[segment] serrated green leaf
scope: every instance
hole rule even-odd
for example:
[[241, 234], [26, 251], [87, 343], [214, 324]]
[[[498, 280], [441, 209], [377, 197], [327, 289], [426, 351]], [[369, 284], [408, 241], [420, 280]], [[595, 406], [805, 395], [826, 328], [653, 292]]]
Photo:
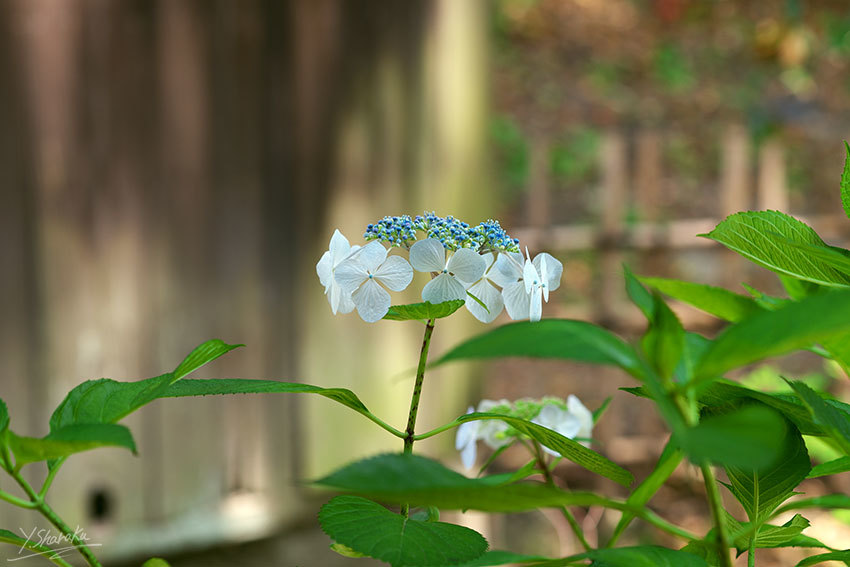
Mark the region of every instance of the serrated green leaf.
[[9, 431], [8, 444], [14, 455], [17, 466], [21, 466], [29, 463], [61, 458], [73, 454], [101, 447], [109, 446], [126, 448], [136, 454], [136, 446], [129, 429], [121, 425], [113, 424], [74, 424], [52, 431], [48, 436], [41, 438], [21, 437]]
[[710, 345], [697, 364], [694, 381], [706, 380], [721, 376], [726, 371], [766, 358], [809, 347], [816, 343], [850, 332], [850, 318], [845, 314], [850, 313], [850, 289], [812, 296], [797, 302], [790, 303], [773, 311], [762, 311], [728, 327]]
[[698, 464], [705, 462], [728, 466], [762, 469], [773, 462], [779, 456], [786, 430], [786, 420], [775, 410], [760, 404], [751, 404], [727, 413], [705, 417], [694, 427], [685, 429], [683, 435], [674, 435], [673, 439], [692, 461]]
[[786, 380], [786, 381], [810, 411], [815, 423], [821, 427], [838, 445], [846, 454], [850, 455], [850, 415], [834, 406], [829, 404], [816, 392], [804, 383], [799, 381]]
[[[640, 483], [628, 498], [626, 503], [636, 508], [644, 507], [669, 478], [681, 462], [683, 458], [683, 452], [668, 441], [659, 459], [650, 475]], [[612, 539], [618, 538], [635, 517], [631, 512], [623, 512], [619, 521], [613, 532]]]
[[[20, 549], [25, 549], [41, 556], [55, 564], [64, 567], [72, 567], [56, 551], [47, 546], [21, 537], [8, 530], [0, 529], [0, 542], [10, 544], [16, 546]], [[17, 556], [23, 560], [26, 556], [21, 553]]]
[[607, 549], [599, 549], [576, 555], [560, 560], [536, 564], [532, 567], [553, 567], [571, 565], [582, 559], [591, 559], [591, 567], [709, 567], [703, 558], [681, 550], [675, 550], [657, 546], [636, 546], [630, 547]]
[[487, 550], [488, 545], [483, 536], [468, 528], [447, 523], [416, 521], [390, 511], [376, 503], [357, 496], [337, 496], [321, 508], [319, 519], [322, 529], [334, 540], [353, 550], [386, 562], [396, 567], [435, 566], [454, 565], [475, 559]]
[[545, 319], [538, 322], [517, 322], [499, 327], [460, 344], [441, 357], [434, 365], [444, 364], [451, 361], [475, 359], [488, 359], [508, 357], [522, 357], [564, 359], [600, 364], [616, 365], [633, 374], [639, 373], [640, 364], [634, 350], [622, 340], [600, 327], [586, 322], [573, 320]]
[[846, 141], [844, 141], [846, 153], [844, 166], [840, 180], [840, 191], [842, 204], [846, 215], [850, 218], [850, 144]]
[[767, 521], [773, 511], [793, 494], [795, 489], [806, 477], [811, 469], [811, 463], [803, 439], [796, 427], [788, 422], [780, 456], [769, 470], [761, 472], [757, 470], [729, 466], [725, 467], [729, 481], [728, 488], [743, 507], [749, 520], [753, 525], [758, 526]]
[[710, 314], [727, 321], [736, 322], [762, 310], [754, 299], [718, 287], [672, 279], [645, 277], [640, 277], [640, 281], [675, 299], [689, 304]]
[[506, 512], [531, 510], [543, 507], [558, 507], [564, 505], [577, 505], [584, 506], [617, 504], [591, 493], [568, 492], [537, 482], [526, 481], [518, 483], [506, 484], [506, 475], [500, 475], [472, 479], [448, 469], [438, 462], [418, 455], [406, 454], [384, 454], [350, 464], [313, 483], [331, 488], [357, 494], [388, 503], [408, 503], [413, 506], [435, 506], [442, 509], [475, 510], [494, 512]]
[[452, 314], [465, 305], [465, 300], [452, 300], [437, 304], [433, 304], [429, 302], [403, 305], [391, 306], [383, 319], [388, 320], [403, 321], [414, 320], [425, 321], [431, 319], [443, 318]]
[[[755, 548], [793, 547], [792, 542], [803, 543], [810, 540], [796, 540], [802, 531], [810, 526], [810, 521], [798, 514], [781, 526], [777, 526], [766, 524], [759, 527], [755, 539]], [[750, 544], [749, 538], [734, 538], [734, 544], [739, 554], [747, 550]], [[741, 531], [746, 530], [749, 525], [745, 524], [734, 525], [730, 520], [729, 527], [732, 532]]]
[[843, 561], [849, 565], [850, 565], [850, 550], [846, 550], [842, 551], [838, 551], [826, 553], [808, 557], [797, 563], [795, 567], [808, 567], [829, 561]]
[[850, 456], [843, 456], [828, 462], [819, 464], [813, 467], [808, 476], [808, 478], [815, 478], [837, 474], [850, 471]]
[[674, 370], [679, 363], [685, 347], [685, 333], [680, 321], [656, 292], [652, 297], [653, 301], [653, 308], [649, 328], [641, 340], [642, 347], [648, 359], [663, 380], [668, 380], [672, 378]]
[[73, 388], [54, 411], [50, 419], [50, 430], [54, 431], [72, 424], [114, 423], [145, 405], [159, 398], [174, 383], [189, 373], [241, 345], [229, 345], [217, 339], [203, 343], [193, 350], [178, 366], [175, 371], [152, 378], [133, 382], [121, 382], [109, 379], [89, 380]]
[[520, 418], [498, 414], [479, 413], [475, 412], [458, 417], [453, 423], [458, 425], [470, 421], [495, 419], [506, 423], [518, 431], [560, 454], [565, 458], [595, 473], [610, 479], [624, 486], [629, 486], [634, 480], [633, 475], [629, 472], [598, 453], [550, 429]]
[[850, 276], [836, 270], [831, 266], [814, 257], [803, 253], [798, 249], [788, 244], [782, 239], [786, 238], [797, 243], [825, 246], [823, 241], [814, 230], [804, 223], [786, 214], [776, 211], [748, 211], [734, 214], [728, 217], [709, 233], [702, 236], [712, 239], [737, 252], [757, 264], [775, 272], [822, 285], [842, 287], [850, 286]]

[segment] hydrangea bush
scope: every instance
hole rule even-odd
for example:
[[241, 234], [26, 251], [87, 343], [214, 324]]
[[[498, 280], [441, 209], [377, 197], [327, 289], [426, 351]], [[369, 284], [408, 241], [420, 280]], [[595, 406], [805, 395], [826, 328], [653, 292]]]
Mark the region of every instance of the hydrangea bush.
[[[6, 406], [0, 400], [0, 467], [20, 486], [22, 497], [0, 489], [0, 500], [39, 512], [66, 537], [91, 567], [101, 563], [46, 501], [51, 483], [67, 458], [78, 452], [109, 445], [135, 451], [132, 433], [117, 422], [148, 403], [160, 398], [247, 393], [308, 393], [324, 396], [364, 416], [400, 441], [401, 451], [361, 459], [312, 482], [339, 492], [320, 509], [319, 521], [336, 551], [349, 557], [372, 557], [396, 567], [506, 565], [628, 567], [732, 567], [734, 556], [746, 555], [748, 566], [756, 566], [760, 548], [799, 547], [811, 551], [796, 567], [805, 567], [832, 560], [850, 563], [850, 549], [835, 549], [805, 533], [807, 509], [850, 509], [850, 495], [804, 495], [804, 480], [850, 471], [850, 406], [792, 376], [784, 377], [788, 392], [778, 394], [747, 387], [725, 377], [731, 372], [767, 358], [805, 349], [850, 370], [850, 250], [828, 245], [805, 223], [778, 211], [748, 211], [729, 216], [706, 236], [778, 275], [787, 294], [774, 297], [746, 285], [746, 295], [698, 283], [625, 274], [626, 293], [647, 319], [646, 331], [631, 343], [596, 325], [577, 320], [541, 319], [542, 304], [559, 285], [562, 264], [545, 252], [532, 257], [493, 220], [473, 226], [458, 219], [434, 215], [387, 217], [367, 227], [362, 245], [353, 245], [337, 230], [316, 269], [333, 313], [357, 312], [366, 323], [405, 321], [425, 327], [406, 427], [398, 429], [371, 412], [351, 390], [269, 380], [190, 379], [185, 376], [236, 347], [215, 339], [199, 346], [171, 372], [141, 381], [90, 380], [74, 388], [53, 413], [48, 436], [35, 438], [14, 434]], [[637, 483], [631, 473], [597, 450], [592, 429], [608, 403], [591, 412], [577, 397], [486, 401], [434, 430], [417, 433], [416, 422], [426, 369], [460, 360], [485, 360], [511, 356], [567, 360], [618, 367], [636, 381], [619, 396], [633, 395], [658, 412], [671, 434], [651, 473]], [[573, 556], [554, 558], [491, 549], [483, 536], [466, 527], [439, 520], [440, 510], [477, 510], [494, 513], [534, 510], [553, 507], [565, 515], [582, 549]], [[683, 461], [700, 469], [713, 527], [705, 533], [693, 533], [650, 509], [651, 499]], [[515, 321], [470, 339], [428, 362], [430, 342], [437, 321], [465, 307], [476, 318], [489, 324], [504, 310]], [[553, 468], [561, 463], [584, 468], [630, 489], [626, 498], [563, 489], [554, 481]], [[463, 468], [474, 471], [481, 441], [490, 454], [475, 474], [464, 474], [412, 451], [415, 441], [453, 433]], [[728, 323], [714, 338], [685, 330], [664, 296], [688, 303]], [[600, 506], [618, 514], [618, 523], [601, 535], [598, 548], [590, 545], [573, 513], [574, 508]], [[668, 547], [648, 545], [620, 547], [615, 546], [632, 521], [642, 521], [679, 542]], [[488, 474], [490, 465], [503, 450], [514, 445], [528, 448], [529, 461], [515, 472]], [[0, 529], [0, 540], [38, 553], [56, 565], [69, 566], [60, 553]], [[421, 291], [422, 303], [393, 305], [390, 293], [407, 289], [417, 271], [431, 274]], [[813, 465], [806, 445], [816, 437], [844, 456]], [[47, 468], [42, 487], [31, 486], [20, 469], [36, 463]], [[842, 203], [850, 218], [850, 148], [841, 182]], [[727, 511], [720, 495], [725, 491], [740, 504]], [[166, 565], [155, 558], [148, 567]]]

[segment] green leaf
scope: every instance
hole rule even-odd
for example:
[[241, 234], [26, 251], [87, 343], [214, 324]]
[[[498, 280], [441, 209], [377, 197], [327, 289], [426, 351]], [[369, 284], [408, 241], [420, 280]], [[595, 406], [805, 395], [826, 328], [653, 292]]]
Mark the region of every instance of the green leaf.
[[850, 550], [846, 550], [840, 551], [826, 553], [808, 557], [797, 563], [795, 567], [808, 567], [828, 561], [843, 561], [848, 564], [850, 564]]
[[743, 467], [753, 469], [762, 469], [773, 462], [779, 456], [785, 434], [786, 420], [775, 410], [760, 404], [752, 404], [728, 413], [703, 418], [697, 426], [684, 430], [684, 435], [675, 435], [673, 439], [694, 463], [709, 462], [726, 466]]
[[789, 502], [777, 509], [775, 516], [788, 511], [813, 508], [832, 509], [850, 509], [850, 496], [843, 494], [831, 494], [822, 496], [800, 499]]
[[136, 450], [135, 443], [128, 428], [115, 424], [74, 424], [53, 431], [47, 436], [43, 438], [22, 437], [10, 432], [8, 438], [9, 446], [15, 457], [17, 467], [29, 463], [61, 458], [76, 453], [107, 446], [121, 447], [129, 449], [135, 454]]
[[656, 546], [637, 546], [611, 549], [598, 549], [568, 558], [572, 560], [588, 558], [592, 560], [591, 566], [596, 567], [709, 567], [704, 559], [688, 552]]
[[359, 494], [377, 500], [390, 503], [408, 503], [413, 506], [435, 506], [442, 509], [475, 510], [494, 512], [511, 512], [566, 505], [577, 505], [581, 506], [600, 505], [616, 507], [616, 503], [590, 493], [568, 492], [537, 482], [528, 481], [508, 484], [504, 475], [471, 479], [449, 469], [436, 461], [414, 454], [384, 454], [350, 464], [313, 483], [335, 489]]
[[0, 435], [2, 435], [8, 428], [10, 420], [7, 407], [4, 401], [0, 398]]
[[785, 379], [810, 411], [816, 424], [820, 426], [838, 445], [846, 454], [850, 456], [850, 415], [834, 406], [829, 404], [816, 392], [804, 383], [799, 381], [794, 381]]
[[656, 289], [669, 296], [686, 303], [724, 320], [734, 322], [741, 320], [762, 310], [757, 302], [752, 298], [737, 294], [723, 288], [673, 279], [643, 277], [639, 280], [647, 285]]
[[470, 421], [495, 419], [506, 423], [515, 429], [560, 454], [565, 458], [595, 473], [610, 479], [624, 486], [628, 486], [633, 482], [634, 478], [630, 472], [617, 465], [598, 453], [550, 429], [520, 418], [500, 414], [476, 413], [470, 413], [457, 418], [454, 423], [459, 424]]
[[352, 558], [359, 558], [368, 557], [366, 554], [356, 551], [342, 544], [338, 543], [333, 543], [330, 547], [331, 550], [345, 557]]
[[141, 567], [170, 567], [170, 564], [164, 560], [160, 558], [151, 558], [144, 563]]
[[757, 527], [767, 521], [773, 511], [793, 493], [798, 484], [805, 479], [811, 468], [809, 457], [802, 437], [797, 429], [789, 423], [784, 434], [781, 455], [770, 469], [762, 472], [757, 470], [729, 466], [725, 468], [729, 481], [728, 488], [743, 507], [750, 522]]
[[845, 140], [846, 159], [840, 181], [840, 187], [842, 204], [846, 215], [850, 218], [850, 144]]
[[[64, 567], [70, 567], [70, 564], [61, 558], [61, 555], [49, 547], [39, 543], [21, 537], [8, 530], [0, 529], [0, 542], [10, 544], [16, 546], [20, 549], [25, 549], [40, 555], [55, 564]], [[22, 553], [17, 556], [21, 559], [26, 558]]]
[[481, 557], [454, 567], [487, 567], [521, 563], [535, 563], [541, 561], [547, 561], [548, 559], [544, 557], [519, 554], [507, 551], [495, 550], [486, 551]]
[[[755, 548], [764, 548], [791, 547], [793, 542], [802, 543], [809, 540], [800, 541], [796, 539], [804, 529], [810, 526], [810, 522], [802, 516], [798, 514], [781, 526], [767, 525], [760, 526], [755, 537]], [[749, 538], [735, 538], [734, 544], [739, 554], [749, 548]], [[748, 528], [749, 524], [742, 524], [734, 527], [730, 524], [733, 532], [739, 530]]]
[[75, 424], [114, 423], [143, 406], [161, 397], [171, 385], [186, 375], [224, 354], [242, 345], [229, 345], [217, 339], [205, 342], [192, 351], [178, 366], [175, 371], [152, 378], [133, 382], [121, 382], [109, 379], [89, 380], [73, 388], [54, 411], [50, 419], [50, 430], [54, 431], [66, 426]]
[[652, 320], [655, 307], [653, 296], [640, 282], [633, 274], [628, 267], [624, 265], [624, 269], [625, 285], [627, 294], [631, 300], [643, 313], [648, 320]]
[[377, 503], [355, 496], [337, 496], [321, 508], [319, 519], [322, 529], [334, 540], [353, 550], [389, 563], [395, 567], [414, 566], [433, 566], [454, 565], [475, 559], [487, 550], [488, 545], [483, 536], [468, 528], [447, 523], [417, 521], [392, 512]]
[[641, 342], [648, 359], [663, 380], [672, 379], [673, 373], [681, 358], [685, 347], [685, 333], [680, 321], [656, 292], [653, 296], [653, 309], [649, 327]]
[[[641, 482], [628, 498], [626, 503], [635, 508], [643, 508], [673, 473], [683, 459], [683, 452], [668, 441], [655, 467], [648, 477]], [[612, 535], [613, 540], [618, 538], [634, 518], [634, 514], [624, 511]]]
[[391, 306], [383, 319], [399, 321], [416, 320], [423, 321], [431, 319], [443, 318], [452, 314], [465, 305], [465, 300], [453, 300], [437, 304], [433, 304], [429, 302], [403, 305]]
[[680, 384], [685, 384], [689, 382], [693, 379], [696, 365], [711, 344], [712, 341], [696, 333], [686, 331], [684, 339], [684, 350], [677, 366], [674, 372], [674, 379]]
[[462, 343], [441, 357], [434, 365], [444, 364], [451, 361], [470, 359], [489, 359], [515, 356], [522, 357], [566, 359], [592, 363], [616, 365], [633, 374], [638, 372], [640, 366], [635, 351], [618, 337], [598, 326], [585, 322], [573, 320], [545, 319], [538, 322], [517, 322], [499, 327]]
[[759, 307], [768, 310], [774, 310], [784, 305], [791, 303], [790, 299], [769, 295], [762, 292], [743, 282], [742, 285], [750, 294]]
[[822, 285], [844, 287], [850, 285], [850, 276], [836, 270], [830, 265], [799, 250], [783, 241], [786, 238], [797, 243], [825, 246], [823, 241], [814, 230], [804, 223], [779, 211], [748, 211], [734, 214], [728, 217], [709, 233], [703, 236], [714, 240], [737, 252], [757, 264], [775, 272]]
[[814, 466], [810, 472], [807, 478], [815, 478], [837, 474], [850, 471], [850, 456], [844, 456], [834, 460]]
[[730, 326], [713, 341], [697, 364], [694, 381], [714, 378], [731, 369], [769, 357], [804, 348], [850, 331], [850, 289], [821, 294], [788, 304], [773, 311], [763, 311]]

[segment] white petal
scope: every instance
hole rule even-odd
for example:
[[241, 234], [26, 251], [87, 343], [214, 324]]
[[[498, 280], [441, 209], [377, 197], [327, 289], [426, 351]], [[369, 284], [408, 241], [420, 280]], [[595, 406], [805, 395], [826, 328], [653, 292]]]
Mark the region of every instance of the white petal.
[[504, 286], [502, 292], [505, 308], [510, 318], [514, 320], [520, 320], [529, 318], [530, 300], [529, 294], [525, 290], [524, 282], [514, 282]]
[[591, 411], [583, 405], [581, 401], [576, 396], [571, 394], [567, 399], [567, 408], [570, 413], [578, 419], [580, 427], [576, 435], [577, 437], [590, 438], [592, 434], [593, 422], [593, 415]]
[[[503, 277], [506, 283], [514, 282], [520, 280], [523, 275], [524, 258], [521, 253], [511, 252], [501, 252], [496, 261], [495, 267], [499, 272], [501, 277]], [[491, 275], [490, 278], [496, 280]], [[498, 282], [500, 285], [504, 285]]]
[[351, 292], [347, 292], [340, 289], [340, 296], [338, 308], [338, 312], [342, 314], [346, 314], [351, 312], [355, 309], [355, 305], [353, 301]]
[[468, 284], [474, 282], [482, 277], [486, 268], [486, 262], [482, 256], [473, 250], [466, 248], [456, 250], [446, 264], [446, 269], [456, 277], [460, 281]]
[[368, 271], [372, 273], [384, 262], [387, 256], [387, 250], [381, 242], [375, 240], [368, 243], [351, 256], [352, 259], [356, 258], [364, 267]]
[[333, 280], [333, 268], [330, 251], [326, 251], [322, 256], [316, 266], [316, 271], [321, 283], [325, 288], [325, 292], [327, 293], [330, 285]]
[[410, 264], [418, 271], [425, 272], [441, 272], [445, 267], [445, 262], [446, 250], [438, 240], [430, 238], [415, 242], [411, 247], [409, 253]]
[[541, 320], [542, 314], [542, 291], [540, 287], [535, 286], [531, 293], [530, 299], [529, 316], [529, 320], [533, 322]]
[[375, 322], [383, 318], [388, 311], [391, 301], [389, 293], [385, 290], [376, 282], [372, 279], [370, 279], [352, 294], [352, 299], [357, 309], [358, 313], [365, 322]]
[[[563, 271], [563, 266], [561, 262], [547, 253], [539, 253], [534, 259], [533, 263], [540, 273], [541, 277], [546, 283], [549, 290], [554, 291], [558, 289]], [[541, 268], [544, 257], [546, 266], [546, 273], [544, 274]]]
[[483, 323], [490, 323], [495, 320], [504, 308], [504, 304], [501, 293], [486, 279], [483, 279], [468, 289], [468, 292], [476, 297], [486, 305], [488, 310], [486, 310], [476, 301], [468, 295], [466, 297], [466, 306], [470, 313]]
[[511, 407], [511, 402], [505, 399], [497, 400], [482, 399], [479, 403], [476, 411], [482, 413], [488, 412], [494, 408], [500, 406], [504, 406]]
[[329, 250], [332, 262], [332, 266], [334, 267], [343, 260], [350, 252], [350, 244], [347, 238], [337, 229], [331, 237], [329, 245]]
[[[477, 432], [480, 421], [468, 421], [462, 423], [458, 428], [456, 434], [455, 446], [456, 450], [461, 450], [470, 443], [474, 443], [477, 438]], [[467, 414], [473, 413], [476, 410], [470, 405], [466, 413]]]
[[[557, 432], [563, 436], [571, 439], [575, 437], [579, 429], [579, 423], [578, 419], [567, 411], [551, 404], [544, 406], [536, 417], [531, 420], [532, 422]], [[556, 456], [560, 454], [544, 445], [546, 452]]]
[[359, 260], [359, 256], [354, 256], [344, 261], [335, 268], [334, 273], [334, 281], [341, 287], [343, 291], [350, 293], [359, 287], [362, 283], [368, 279], [368, 273], [365, 267]]
[[413, 270], [407, 260], [400, 256], [394, 255], [388, 257], [384, 263], [374, 272], [374, 278], [392, 291], [402, 291], [409, 285], [413, 277]]
[[485, 274], [489, 272], [493, 266], [495, 262], [496, 258], [493, 252], [487, 252], [480, 255], [485, 261]]
[[428, 282], [422, 290], [422, 300], [435, 304], [452, 300], [465, 299], [466, 295], [465, 287], [453, 277], [447, 274], [441, 273], [435, 278]]
[[473, 441], [464, 446], [461, 452], [461, 460], [465, 468], [468, 470], [472, 469], [474, 465], [476, 460], [477, 448], [477, 442]]
[[530, 260], [526, 260], [523, 269], [523, 277], [526, 293], [531, 293], [532, 288], [538, 286], [540, 283], [540, 278], [536, 268], [534, 266]]

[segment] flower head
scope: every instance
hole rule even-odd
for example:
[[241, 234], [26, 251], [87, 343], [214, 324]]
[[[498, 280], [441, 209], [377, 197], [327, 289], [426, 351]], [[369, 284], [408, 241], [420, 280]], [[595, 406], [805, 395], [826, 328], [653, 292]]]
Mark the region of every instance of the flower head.
[[409, 263], [400, 256], [388, 256], [386, 248], [379, 242], [371, 242], [345, 259], [335, 270], [335, 280], [343, 290], [351, 294], [351, 298], [361, 318], [368, 323], [380, 320], [388, 312], [391, 302], [389, 294], [379, 283], [393, 291], [402, 291], [409, 285], [413, 276], [413, 271]]
[[470, 313], [483, 323], [490, 323], [497, 318], [504, 308], [504, 302], [501, 292], [497, 286], [501, 286], [505, 281], [500, 272], [495, 266], [496, 258], [492, 251], [481, 255], [485, 261], [485, 272], [479, 280], [469, 287], [466, 299], [466, 306]]
[[527, 318], [532, 321], [540, 321], [542, 314], [542, 300], [548, 301], [549, 292], [559, 287], [563, 266], [559, 261], [547, 253], [540, 253], [532, 261], [526, 250], [526, 258], [518, 253], [504, 253], [499, 255], [496, 267], [503, 279], [502, 292], [506, 310], [511, 318], [515, 320]]

